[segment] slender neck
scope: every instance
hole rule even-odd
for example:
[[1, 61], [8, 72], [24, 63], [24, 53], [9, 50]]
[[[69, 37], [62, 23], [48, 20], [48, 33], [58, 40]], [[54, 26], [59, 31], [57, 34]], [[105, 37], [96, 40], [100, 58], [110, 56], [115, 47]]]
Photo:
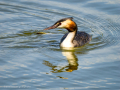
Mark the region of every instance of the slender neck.
[[61, 47], [74, 47], [73, 41], [77, 32], [77, 24], [73, 21], [69, 23], [71, 24], [67, 27], [66, 28], [69, 32], [65, 39], [64, 40], [61, 44]]
[[61, 44], [61, 47], [74, 47], [73, 42], [74, 38], [76, 34], [77, 30], [72, 31], [74, 32], [69, 32], [65, 39], [64, 40]]
[[74, 22], [73, 26], [74, 25], [73, 27], [72, 25], [68, 28], [67, 29], [69, 32], [66, 38], [67, 41], [72, 42], [73, 42], [75, 36], [77, 32], [77, 25], [74, 21], [73, 24]]
[[76, 30], [72, 32], [69, 32], [66, 38], [64, 39], [67, 41], [72, 43], [77, 32], [77, 30]]

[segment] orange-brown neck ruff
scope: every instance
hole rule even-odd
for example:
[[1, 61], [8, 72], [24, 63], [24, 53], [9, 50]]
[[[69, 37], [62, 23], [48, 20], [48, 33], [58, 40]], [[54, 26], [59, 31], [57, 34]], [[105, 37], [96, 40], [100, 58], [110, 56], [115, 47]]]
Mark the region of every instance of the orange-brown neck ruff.
[[77, 24], [73, 21], [70, 19], [69, 19], [65, 21], [66, 25], [65, 23], [65, 28], [70, 32], [77, 31]]

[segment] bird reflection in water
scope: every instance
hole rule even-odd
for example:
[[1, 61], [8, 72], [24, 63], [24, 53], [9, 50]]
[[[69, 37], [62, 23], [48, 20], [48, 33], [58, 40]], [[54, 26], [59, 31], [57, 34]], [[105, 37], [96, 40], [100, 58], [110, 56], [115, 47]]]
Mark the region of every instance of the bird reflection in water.
[[74, 70], [77, 70], [78, 68], [78, 59], [76, 55], [75, 56], [74, 51], [62, 51], [62, 53], [67, 59], [69, 64], [69, 68], [67, 69], [66, 70], [66, 71], [71, 72]]
[[43, 64], [45, 64], [47, 66], [51, 67], [52, 72], [51, 70], [51, 72], [55, 73], [66, 72], [71, 72], [78, 69], [78, 59], [74, 53], [74, 50], [62, 50], [63, 57], [64, 55], [68, 61], [69, 64], [66, 66], [62, 67], [53, 65], [53, 64], [48, 61], [44, 61]]

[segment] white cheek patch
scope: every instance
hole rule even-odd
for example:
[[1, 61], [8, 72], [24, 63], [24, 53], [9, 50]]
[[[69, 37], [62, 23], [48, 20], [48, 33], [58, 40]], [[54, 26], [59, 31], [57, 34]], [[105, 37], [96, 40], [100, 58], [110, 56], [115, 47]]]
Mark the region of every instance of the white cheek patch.
[[57, 27], [60, 28], [65, 28], [66, 27], [65, 23], [61, 23], [61, 25]]
[[67, 28], [69, 26], [70, 20], [65, 20], [67, 21], [62, 22], [60, 26], [57, 27], [59, 28]]

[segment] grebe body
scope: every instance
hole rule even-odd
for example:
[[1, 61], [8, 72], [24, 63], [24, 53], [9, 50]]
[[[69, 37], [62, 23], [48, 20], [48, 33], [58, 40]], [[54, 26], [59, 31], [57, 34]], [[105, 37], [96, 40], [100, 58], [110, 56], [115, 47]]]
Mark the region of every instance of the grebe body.
[[47, 30], [57, 28], [64, 28], [68, 30], [68, 34], [67, 32], [61, 39], [60, 43], [60, 47], [66, 47], [64, 48], [71, 47], [79, 47], [85, 45], [85, 44], [90, 42], [91, 38], [91, 36], [85, 32], [79, 31], [77, 31], [77, 25], [72, 19], [74, 18], [70, 17], [69, 18], [65, 18], [61, 19], [58, 21], [53, 25], [49, 27], [44, 29], [45, 30]]
[[70, 47], [69, 45], [73, 45], [71, 47], [78, 47], [85, 45], [85, 44], [90, 42], [91, 38], [91, 36], [85, 32], [80, 31], [82, 32], [78, 31], [77, 32], [72, 42], [72, 44], [67, 43], [67, 41], [65, 44], [65, 39], [66, 39], [68, 38], [65, 38], [69, 36], [67, 35], [71, 33], [66, 33], [62, 38], [60, 42], [60, 46], [63, 47]]

